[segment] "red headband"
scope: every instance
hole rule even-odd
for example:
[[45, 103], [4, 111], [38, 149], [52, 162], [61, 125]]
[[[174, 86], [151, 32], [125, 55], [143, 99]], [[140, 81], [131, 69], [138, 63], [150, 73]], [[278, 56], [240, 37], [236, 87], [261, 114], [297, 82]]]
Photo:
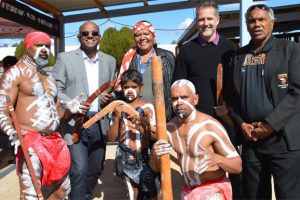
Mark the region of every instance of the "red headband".
[[138, 31], [144, 30], [146, 30], [150, 31], [154, 36], [155, 34], [155, 33], [153, 25], [148, 22], [142, 21], [143, 22], [139, 22], [136, 24], [135, 25], [133, 29], [135, 35]]
[[35, 44], [39, 42], [45, 42], [49, 45], [51, 45], [51, 40], [50, 38], [46, 33], [42, 32], [31, 32], [27, 34], [24, 41], [25, 45], [25, 48], [28, 49]]

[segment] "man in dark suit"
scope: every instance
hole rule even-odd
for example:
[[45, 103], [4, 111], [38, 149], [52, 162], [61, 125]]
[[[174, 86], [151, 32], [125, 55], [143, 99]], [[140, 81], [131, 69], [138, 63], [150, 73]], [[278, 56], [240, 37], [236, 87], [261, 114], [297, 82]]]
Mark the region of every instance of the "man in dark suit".
[[223, 84], [226, 88], [224, 93], [226, 102], [231, 104], [229, 108], [231, 115], [239, 126], [243, 136], [243, 149], [242, 153], [243, 165], [243, 191], [246, 199], [271, 199], [271, 175], [273, 176], [275, 189], [276, 199], [298, 199], [300, 188], [300, 137], [298, 125], [300, 121], [299, 110], [300, 76], [300, 45], [294, 42], [275, 38], [272, 34], [275, 19], [273, 10], [264, 4], [260, 4], [249, 7], [245, 15], [248, 31], [251, 37], [250, 43], [237, 51], [232, 61], [232, 69], [228, 73], [232, 78]]
[[[53, 69], [53, 76], [56, 80], [56, 84], [58, 89], [58, 98], [62, 100], [69, 100], [81, 94], [84, 100], [89, 96], [101, 85], [105, 82], [110, 80], [115, 79], [115, 67], [116, 63], [113, 57], [102, 52], [98, 51], [97, 47], [100, 39], [99, 27], [94, 23], [89, 21], [84, 23], [79, 30], [78, 39], [81, 45], [79, 49], [65, 53], [60, 53], [57, 58], [56, 63]], [[108, 119], [102, 119], [89, 128], [81, 131], [79, 143], [73, 144], [72, 140], [72, 133], [74, 132], [75, 118], [61, 125], [61, 132], [67, 142], [71, 153], [72, 161], [70, 172], [71, 184], [71, 188], [70, 198], [83, 200], [92, 198], [92, 193], [103, 168], [103, 163], [105, 156], [105, 136], [108, 126]], [[107, 93], [101, 96], [90, 105], [90, 109], [87, 118], [91, 117], [97, 113], [101, 107], [108, 103], [112, 95]]]

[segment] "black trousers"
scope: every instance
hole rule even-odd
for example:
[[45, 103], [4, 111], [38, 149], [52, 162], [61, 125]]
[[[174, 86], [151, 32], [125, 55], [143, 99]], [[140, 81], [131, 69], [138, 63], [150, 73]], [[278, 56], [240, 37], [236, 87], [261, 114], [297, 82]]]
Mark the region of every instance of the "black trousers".
[[[106, 143], [103, 135], [101, 130], [99, 121], [87, 129], [83, 129], [80, 135], [80, 142], [76, 144], [68, 145], [71, 155], [72, 161], [70, 171], [71, 188], [70, 197], [71, 200], [88, 200], [92, 199], [92, 194], [95, 186], [103, 168], [103, 164], [105, 159]], [[90, 115], [86, 118], [89, 118], [93, 115]]]
[[292, 151], [282, 151], [277, 153], [275, 148], [273, 152], [266, 152], [260, 151], [254, 146], [243, 146], [242, 156], [243, 162], [243, 191], [245, 199], [272, 199], [271, 176], [273, 176], [276, 199], [300, 199], [300, 150]]

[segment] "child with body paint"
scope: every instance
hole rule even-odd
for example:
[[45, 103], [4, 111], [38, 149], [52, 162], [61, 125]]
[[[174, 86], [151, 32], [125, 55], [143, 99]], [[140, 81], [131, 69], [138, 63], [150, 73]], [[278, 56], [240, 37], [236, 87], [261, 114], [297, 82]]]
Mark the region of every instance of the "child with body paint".
[[[6, 71], [1, 78], [0, 83], [0, 126], [1, 130], [8, 135], [11, 145], [15, 147], [15, 151], [17, 159], [17, 165], [16, 169], [19, 177], [20, 191], [20, 199], [38, 199], [38, 195], [34, 187], [31, 174], [29, 174], [29, 168], [25, 161], [23, 152], [19, 146], [19, 140], [16, 130], [15, 123], [18, 123], [26, 145], [35, 174], [44, 199], [66, 199], [70, 191], [70, 180], [68, 174], [71, 160], [69, 151], [66, 143], [57, 131], [60, 121], [64, 116], [66, 110], [61, 108], [57, 102], [57, 89], [53, 77], [47, 75], [43, 68], [48, 62], [51, 41], [49, 36], [45, 33], [41, 32], [32, 32], [27, 34], [24, 41], [27, 52], [17, 63]], [[77, 98], [65, 103], [71, 114], [82, 113], [87, 113], [89, 105], [82, 105]], [[14, 123], [7, 106], [11, 103], [15, 109], [15, 114], [18, 119]]]
[[150, 151], [148, 146], [150, 139], [155, 140], [155, 115], [154, 106], [148, 102], [140, 99], [140, 93], [143, 87], [143, 80], [141, 74], [136, 70], [130, 69], [123, 73], [120, 84], [122, 89], [121, 92], [123, 96], [123, 100], [129, 105], [138, 111], [140, 115], [140, 120], [138, 121], [124, 112], [119, 106], [113, 110], [111, 124], [107, 136], [109, 141], [119, 141], [119, 143], [116, 154], [115, 169], [115, 174], [123, 178], [128, 192], [129, 199], [156, 199], [160, 187], [159, 180], [156, 173], [151, 170], [148, 165], [149, 155]]
[[159, 140], [154, 145], [151, 154], [149, 164], [154, 171], [159, 172], [160, 163], [160, 156], [169, 153], [171, 145], [177, 153], [180, 163], [185, 185], [181, 194], [181, 199], [188, 200], [192, 199], [203, 200], [211, 199], [232, 200], [232, 192], [230, 180], [226, 176], [226, 172], [231, 173], [240, 173], [242, 169], [241, 160], [235, 149], [231, 143], [227, 134], [224, 128], [217, 120], [210, 116], [196, 110], [195, 106], [198, 102], [198, 95], [196, 94], [194, 85], [188, 80], [182, 79], [174, 82], [171, 87], [172, 106], [176, 116], [167, 124], [168, 142]]

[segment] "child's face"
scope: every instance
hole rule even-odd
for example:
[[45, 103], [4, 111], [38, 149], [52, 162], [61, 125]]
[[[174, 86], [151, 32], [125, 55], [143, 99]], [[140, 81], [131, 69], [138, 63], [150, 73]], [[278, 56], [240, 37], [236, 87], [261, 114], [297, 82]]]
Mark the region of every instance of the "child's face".
[[141, 90], [141, 87], [137, 84], [131, 80], [128, 81], [122, 86], [122, 90], [125, 98], [130, 101], [134, 101], [133, 100], [137, 99], [138, 95]]

